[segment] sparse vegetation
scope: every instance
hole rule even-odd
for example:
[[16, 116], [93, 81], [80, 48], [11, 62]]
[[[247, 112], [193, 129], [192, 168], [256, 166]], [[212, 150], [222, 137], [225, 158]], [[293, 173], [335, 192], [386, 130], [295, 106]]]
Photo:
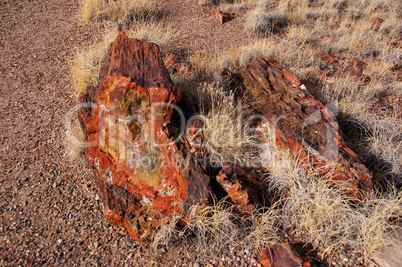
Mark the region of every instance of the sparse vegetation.
[[346, 194], [346, 190], [341, 183], [332, 183], [325, 179], [315, 170], [301, 165], [301, 161], [297, 159], [291, 159], [285, 164], [280, 164], [281, 168], [268, 176], [267, 181], [270, 186], [270, 190], [279, 192], [280, 199], [278, 204], [281, 208], [279, 212], [283, 229], [292, 229], [295, 238], [311, 244], [328, 256], [335, 252], [339, 247], [346, 245], [363, 252], [367, 261], [374, 256], [374, 252], [392, 240], [387, 233], [392, 226], [393, 221], [399, 217], [402, 204], [402, 194], [395, 191], [356, 205], [353, 204], [353, 200]]
[[253, 156], [256, 156], [256, 150], [253, 145], [256, 141], [251, 131], [251, 122], [247, 121], [248, 117], [243, 108], [241, 101], [236, 102], [234, 98], [233, 92], [226, 92], [223, 87], [216, 84], [202, 84], [198, 89], [198, 98], [200, 102], [200, 114], [203, 120], [203, 133], [205, 149], [211, 161], [214, 165], [219, 166], [226, 162], [235, 162], [240, 165], [251, 160]]
[[[295, 1], [291, 0], [271, 1], [237, 1], [230, 3], [223, 1], [199, 1], [200, 5], [222, 3], [226, 10], [233, 10], [235, 4], [238, 10], [248, 9], [245, 27], [256, 40], [252, 45], [231, 48], [219, 54], [203, 51], [196, 51], [187, 58], [192, 67], [193, 76], [188, 78], [176, 74], [172, 76], [176, 85], [199, 101], [200, 114], [204, 116], [203, 134], [207, 152], [213, 157], [233, 162], [236, 157], [244, 158], [254, 153], [248, 145], [254, 142], [252, 135], [244, 130], [249, 127], [244, 111], [235, 101], [232, 93], [224, 90], [224, 84], [211, 83], [220, 79], [215, 75], [224, 68], [233, 70], [260, 56], [273, 57], [280, 65], [298, 76], [304, 83], [308, 83], [318, 98], [326, 103], [337, 102], [341, 121], [352, 121], [364, 130], [354, 147], [366, 158], [375, 157], [379, 175], [391, 175], [396, 182], [402, 182], [402, 126], [400, 106], [396, 105], [391, 109], [378, 112], [379, 96], [391, 94], [401, 97], [401, 85], [398, 77], [402, 56], [402, 49], [400, 41], [402, 20], [400, 3], [396, 1]], [[280, 198], [273, 206], [250, 215], [247, 225], [242, 222], [242, 218], [232, 210], [231, 204], [221, 201], [212, 206], [193, 206], [183, 227], [177, 227], [181, 217], [174, 215], [158, 231], [152, 244], [154, 248], [191, 240], [207, 251], [212, 248], [218, 250], [228, 242], [251, 247], [259, 252], [270, 243], [281, 242], [285, 231], [291, 228], [296, 239], [312, 245], [329, 257], [341, 247], [347, 245], [357, 251], [362, 251], [367, 260], [371, 259], [379, 249], [390, 241], [389, 231], [401, 216], [402, 194], [392, 186], [391, 192], [380, 192], [373, 198], [361, 203], [351, 201], [341, 184], [334, 186], [310, 168], [301, 167], [298, 159], [289, 159], [270, 170], [266, 180], [271, 191], [276, 191]], [[73, 61], [71, 70], [77, 95], [83, 95], [89, 87], [96, 85], [100, 67], [106, 55], [107, 47], [117, 34], [117, 30], [113, 29], [104, 37], [102, 42], [78, 53]], [[81, 12], [85, 21], [109, 19], [120, 22], [138, 13], [149, 14], [156, 10], [156, 2], [140, 1], [94, 1], [82, 1]], [[155, 21], [137, 21], [128, 32], [128, 36], [157, 43], [164, 52], [173, 51], [178, 35], [167, 26]], [[325, 54], [348, 58], [362, 62], [364, 75], [358, 78], [346, 72], [335, 73], [333, 83], [325, 82], [320, 75], [319, 56]], [[384, 20], [377, 25], [371, 21], [378, 16]], [[278, 31], [282, 34], [279, 39], [275, 35]], [[231, 125], [234, 120], [240, 125]]]
[[131, 19], [138, 17], [144, 17], [149, 16], [158, 12], [158, 2], [153, 0], [116, 0], [112, 1], [104, 0], [83, 0], [80, 4], [80, 13], [81, 17], [84, 22], [88, 22], [93, 20], [97, 21], [108, 20], [115, 22], [123, 23]]
[[193, 206], [190, 212], [184, 228], [177, 227], [180, 216], [172, 216], [167, 224], [162, 225], [154, 238], [153, 247], [164, 246], [168, 247], [179, 242], [195, 242], [205, 252], [216, 252], [228, 242], [241, 247], [261, 252], [262, 249], [275, 243], [281, 243], [288, 232], [297, 240], [311, 244], [322, 252], [324, 258], [332, 256], [342, 247], [348, 247], [353, 250], [363, 252], [366, 260], [370, 260], [380, 248], [392, 242], [391, 229], [396, 227], [393, 223], [401, 216], [402, 198], [402, 193], [395, 191], [380, 194], [375, 198], [356, 204], [348, 196], [342, 184], [335, 184], [327, 181], [320, 176], [316, 170], [301, 165], [301, 160], [292, 158], [280, 164], [281, 168], [269, 175], [266, 181], [269, 185], [271, 190], [277, 191], [279, 198], [271, 207], [253, 214], [247, 218], [247, 225], [242, 221], [242, 217], [232, 212], [232, 204], [221, 201], [212, 206]]
[[97, 85], [99, 73], [103, 62], [106, 57], [109, 44], [116, 38], [117, 34], [117, 29], [112, 29], [107, 32], [103, 37], [102, 41], [86, 49], [77, 52], [71, 63], [71, 71], [73, 82], [73, 86], [76, 93], [78, 97], [86, 93], [89, 88]]

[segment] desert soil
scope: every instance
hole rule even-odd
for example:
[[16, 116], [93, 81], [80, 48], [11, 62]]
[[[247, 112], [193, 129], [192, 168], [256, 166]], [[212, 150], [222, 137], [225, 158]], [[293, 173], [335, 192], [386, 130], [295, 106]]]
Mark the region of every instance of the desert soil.
[[[78, 103], [71, 85], [69, 63], [75, 52], [99, 40], [102, 34], [103, 26], [94, 22], [87, 26], [77, 19], [78, 0], [57, 0], [51, 1], [29, 0], [0, 0], [0, 140], [0, 266], [31, 265], [95, 265], [120, 266], [125, 265], [144, 266], [152, 264], [166, 266], [202, 266], [210, 263], [228, 266], [255, 266], [259, 257], [250, 251], [240, 251], [230, 246], [218, 255], [210, 255], [207, 263], [196, 246], [177, 247], [157, 252], [147, 250], [127, 235], [124, 229], [108, 225], [102, 210], [102, 202], [95, 184], [91, 170], [84, 159], [70, 160], [65, 154], [65, 120]], [[227, 49], [231, 46], [245, 44], [255, 41], [243, 31], [244, 14], [240, 13], [233, 21], [222, 25], [205, 13], [212, 8], [203, 8], [189, 1], [165, 0], [163, 4], [167, 19], [183, 36], [177, 47], [187, 53], [201, 48], [213, 51]]]
[[[78, 104], [71, 85], [69, 62], [76, 50], [96, 42], [101, 37], [102, 25], [95, 23], [86, 26], [77, 19], [78, 0], [56, 0], [52, 1], [30, 0], [11, 1], [0, 0], [0, 89], [0, 265], [101, 265], [121, 266], [127, 264], [138, 266], [149, 265], [153, 262], [168, 266], [195, 263], [207, 264], [196, 255], [190, 255], [196, 248], [177, 248], [161, 254], [162, 259], [156, 259], [155, 254], [144, 249], [127, 235], [123, 229], [109, 225], [102, 212], [102, 201], [93, 180], [92, 172], [84, 159], [72, 161], [65, 155], [65, 121], [69, 113]], [[222, 49], [231, 45], [249, 42], [248, 36], [239, 28], [241, 17], [222, 26], [207, 14], [200, 6], [186, 1], [164, 1], [165, 9], [174, 26], [181, 31], [183, 37], [179, 49]], [[238, 256], [233, 252], [215, 256], [231, 261], [245, 262], [243, 255]], [[249, 264], [258, 259], [246, 256]]]

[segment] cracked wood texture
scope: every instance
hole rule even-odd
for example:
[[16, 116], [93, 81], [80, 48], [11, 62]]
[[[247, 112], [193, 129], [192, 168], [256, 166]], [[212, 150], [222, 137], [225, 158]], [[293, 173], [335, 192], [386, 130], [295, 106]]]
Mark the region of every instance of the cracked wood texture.
[[278, 159], [285, 157], [287, 153], [291, 155], [298, 155], [301, 159], [306, 160], [307, 164], [311, 164], [323, 174], [329, 174], [330, 180], [343, 181], [347, 184], [347, 191], [353, 198], [360, 199], [364, 198], [366, 194], [370, 193], [372, 188], [372, 175], [355, 153], [346, 146], [334, 115], [329, 109], [313, 97], [295, 75], [280, 67], [272, 58], [259, 58], [232, 74], [238, 88], [238, 94], [252, 111], [263, 118], [259, 126], [262, 142], [266, 143], [262, 155], [267, 157], [267, 168], [274, 170], [279, 166], [274, 166]]

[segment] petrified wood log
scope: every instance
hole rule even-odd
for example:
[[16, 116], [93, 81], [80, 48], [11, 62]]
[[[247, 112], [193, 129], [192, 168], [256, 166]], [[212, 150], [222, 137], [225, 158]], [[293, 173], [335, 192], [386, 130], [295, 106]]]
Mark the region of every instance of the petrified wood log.
[[260, 201], [258, 193], [259, 185], [259, 181], [250, 173], [248, 173], [242, 169], [231, 164], [225, 163], [222, 167], [217, 176], [216, 175], [216, 180], [222, 188], [223, 191], [227, 193], [228, 198], [231, 202], [235, 204], [235, 209], [240, 212], [247, 212], [252, 213], [255, 206], [259, 206], [259, 204], [263, 204], [263, 201]]
[[325, 106], [313, 97], [295, 75], [279, 67], [275, 60], [266, 58], [259, 58], [234, 73], [233, 77], [236, 82], [240, 96], [250, 109], [256, 114], [260, 114], [262, 118], [260, 126], [262, 138], [262, 142], [266, 142], [262, 156], [268, 157], [266, 167], [273, 169], [277, 168], [278, 159], [288, 154], [299, 155], [300, 159], [305, 159], [311, 164], [320, 169], [323, 174], [332, 170], [331, 179], [345, 181], [350, 195], [358, 199], [362, 199], [362, 192], [370, 192], [372, 185], [372, 175], [354, 152], [347, 147], [342, 137], [334, 114]]
[[277, 244], [271, 245], [266, 248], [262, 250], [262, 256], [260, 260], [260, 264], [265, 267], [271, 267], [294, 266], [323, 266], [323, 264], [315, 260], [316, 256], [316, 252], [310, 244], [295, 243], [291, 243]]
[[[189, 206], [207, 201], [209, 189], [209, 177], [205, 175], [193, 155], [178, 147], [186, 147], [186, 138], [172, 134], [168, 129], [173, 111], [173, 105], [180, 101], [181, 93], [173, 84], [163, 62], [160, 50], [156, 44], [128, 38], [124, 33], [120, 33], [116, 40], [110, 45], [107, 57], [100, 73], [99, 84], [81, 98], [82, 107], [79, 113], [80, 120], [87, 142], [86, 157], [93, 170], [96, 181], [103, 195], [105, 214], [111, 224], [123, 225], [133, 238], [142, 239], [152, 234], [152, 229], [161, 224], [161, 220], [173, 213], [184, 213]], [[178, 128], [171, 132], [179, 132]]]

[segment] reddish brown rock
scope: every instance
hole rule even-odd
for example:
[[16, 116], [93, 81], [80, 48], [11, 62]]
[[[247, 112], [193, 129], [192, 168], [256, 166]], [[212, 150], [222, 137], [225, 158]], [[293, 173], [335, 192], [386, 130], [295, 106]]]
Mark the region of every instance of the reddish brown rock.
[[377, 30], [378, 30], [380, 26], [381, 26], [384, 21], [383, 19], [378, 17], [375, 17], [371, 19], [371, 23], [374, 29]]
[[334, 57], [330, 55], [327, 55], [323, 54], [325, 55], [320, 55], [319, 57], [323, 62], [328, 63], [333, 63], [335, 62], [335, 58]]
[[171, 53], [169, 53], [165, 55], [164, 60], [164, 64], [166, 68], [172, 71], [172, 73], [177, 73], [183, 76], [187, 76], [190, 77], [194, 74], [190, 65], [182, 62], [179, 56], [177, 56]]
[[272, 267], [295, 266], [303, 266], [303, 262], [301, 258], [295, 253], [289, 243], [283, 244], [276, 244], [268, 247], [263, 250], [261, 259], [259, 263], [265, 267]]
[[357, 77], [363, 77], [363, 67], [361, 62], [357, 60], [336, 57], [329, 55], [319, 55], [320, 63], [320, 69], [319, 74], [324, 80], [330, 84], [335, 84], [336, 77], [343, 74], [351, 75]]
[[354, 152], [347, 147], [342, 137], [334, 114], [325, 106], [314, 98], [294, 75], [280, 68], [273, 59], [259, 58], [233, 74], [233, 78], [237, 83], [241, 96], [254, 113], [262, 115], [259, 132], [262, 142], [266, 142], [261, 155], [267, 159], [266, 168], [271, 169], [279, 168], [275, 164], [288, 155], [298, 156], [307, 163], [312, 165], [323, 174], [329, 174], [331, 180], [345, 181], [350, 195], [358, 199], [362, 199], [362, 193], [370, 192], [372, 187], [372, 175]]
[[235, 14], [233, 13], [224, 13], [219, 10], [220, 11], [209, 11], [209, 14], [216, 19], [221, 23], [223, 24], [232, 20], [235, 18]]
[[164, 57], [164, 65], [167, 69], [173, 66], [180, 64], [180, 61], [179, 57], [171, 53], [167, 53]]
[[262, 251], [262, 256], [260, 260], [260, 264], [265, 267], [271, 267], [294, 266], [306, 267], [315, 266], [325, 266], [325, 264], [314, 259], [316, 256], [316, 250], [309, 244], [296, 243], [292, 242], [292, 243], [277, 244], [269, 246]]
[[110, 45], [107, 57], [101, 70], [98, 85], [81, 98], [83, 108], [79, 111], [80, 119], [88, 144], [86, 151], [87, 160], [93, 169], [96, 181], [103, 195], [105, 212], [107, 218], [111, 224], [124, 226], [132, 237], [142, 240], [152, 234], [153, 228], [159, 225], [161, 220], [173, 213], [184, 213], [189, 206], [207, 201], [209, 189], [209, 177], [205, 175], [192, 154], [180, 150], [184, 137], [177, 142], [172, 142], [176, 137], [168, 129], [173, 110], [173, 105], [180, 101], [181, 93], [173, 84], [166, 69], [158, 45], [129, 38], [121, 32], [114, 42]]
[[240, 167], [236, 167], [231, 164], [225, 163], [216, 178], [217, 182], [221, 185], [222, 189], [227, 193], [229, 200], [235, 204], [238, 211], [242, 211], [250, 212], [254, 211], [254, 206], [260, 203], [258, 195], [259, 181], [251, 174], [246, 172], [242, 169]]

